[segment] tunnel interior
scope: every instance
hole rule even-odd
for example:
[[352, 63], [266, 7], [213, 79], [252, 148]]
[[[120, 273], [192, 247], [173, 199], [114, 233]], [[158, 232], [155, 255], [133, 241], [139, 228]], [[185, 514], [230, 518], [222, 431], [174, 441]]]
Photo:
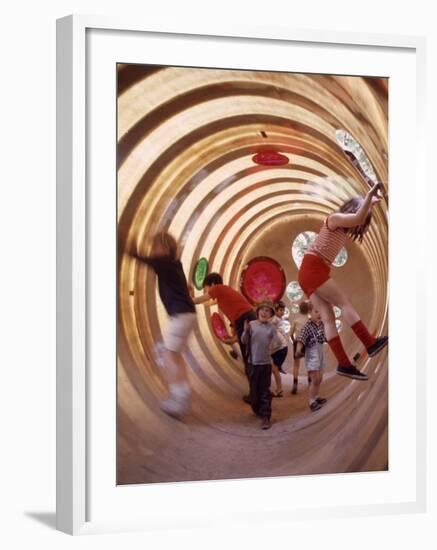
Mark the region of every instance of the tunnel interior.
[[[184, 353], [193, 389], [193, 406], [184, 423], [168, 417], [159, 409], [158, 401], [167, 392], [158, 350], [168, 318], [158, 296], [155, 274], [128, 253], [135, 247], [147, 255], [152, 234], [167, 230], [178, 239], [186, 278], [191, 281], [198, 258], [207, 258], [209, 271], [221, 273], [226, 284], [238, 289], [243, 269], [252, 258], [265, 255], [277, 261], [283, 268], [287, 285], [297, 279], [298, 268], [292, 254], [293, 242], [305, 231], [317, 232], [327, 215], [352, 196], [363, 195], [369, 188], [369, 175], [388, 186], [388, 79], [378, 78], [118, 64], [117, 112], [118, 212], [118, 249], [117, 484], [126, 484], [387, 470], [388, 466], [388, 372], [387, 351], [370, 360], [348, 326], [339, 318], [345, 349], [351, 356], [360, 353], [359, 365], [370, 377], [366, 384], [336, 376], [334, 356], [328, 351], [323, 390], [329, 403], [314, 415], [307, 409], [305, 368], [301, 365], [299, 394], [290, 396], [291, 375], [283, 376], [285, 398], [273, 400], [273, 428], [262, 433], [241, 397], [248, 389], [242, 362], [234, 359], [212, 330], [211, 316], [218, 306], [197, 307], [197, 325]], [[388, 331], [388, 196], [375, 208], [372, 223], [362, 244], [348, 243], [346, 263], [333, 269], [333, 277], [343, 287], [372, 333], [380, 334]], [[253, 156], [262, 151], [277, 151], [289, 158], [286, 165], [264, 166], [254, 163]], [[360, 164], [352, 162], [341, 145], [345, 134], [354, 138], [349, 144]], [[290, 321], [297, 302], [284, 293]]]

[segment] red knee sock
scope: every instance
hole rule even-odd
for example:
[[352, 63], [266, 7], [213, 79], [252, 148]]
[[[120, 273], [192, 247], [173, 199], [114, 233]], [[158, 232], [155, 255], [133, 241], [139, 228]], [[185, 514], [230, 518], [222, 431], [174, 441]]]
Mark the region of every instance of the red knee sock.
[[333, 352], [338, 361], [339, 365], [344, 366], [350, 365], [351, 363], [344, 349], [341, 341], [338, 335], [327, 342]]
[[361, 341], [364, 345], [367, 348], [375, 343], [376, 339], [369, 333], [366, 327], [360, 319], [358, 322], [351, 326], [352, 329], [356, 335]]

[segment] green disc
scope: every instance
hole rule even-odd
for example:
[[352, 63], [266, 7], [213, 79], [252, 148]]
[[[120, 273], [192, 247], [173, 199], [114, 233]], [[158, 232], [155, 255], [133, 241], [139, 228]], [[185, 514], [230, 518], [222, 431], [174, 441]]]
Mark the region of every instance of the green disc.
[[207, 275], [208, 271], [208, 262], [206, 258], [202, 257], [196, 263], [193, 275], [193, 282], [196, 289], [201, 290], [203, 289], [203, 283]]

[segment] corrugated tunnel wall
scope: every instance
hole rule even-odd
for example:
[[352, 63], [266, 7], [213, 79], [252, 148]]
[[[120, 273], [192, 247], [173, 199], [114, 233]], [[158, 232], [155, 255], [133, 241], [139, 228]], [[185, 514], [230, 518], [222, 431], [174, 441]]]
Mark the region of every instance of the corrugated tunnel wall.
[[[355, 336], [344, 323], [341, 334], [348, 354], [362, 353], [359, 365], [370, 375], [365, 383], [337, 377], [332, 352], [326, 351], [328, 363], [322, 390], [329, 403], [314, 414], [307, 406], [305, 371], [301, 365], [300, 392], [290, 396], [290, 375], [283, 377], [285, 398], [273, 400], [273, 428], [263, 433], [241, 396], [248, 390], [242, 363], [231, 358], [228, 349], [213, 334], [209, 317], [216, 308], [197, 306], [198, 323], [185, 354], [194, 391], [193, 410], [183, 423], [168, 417], [159, 410], [158, 401], [165, 393], [165, 384], [155, 350], [167, 318], [157, 293], [155, 274], [126, 254], [134, 241], [145, 254], [151, 237], [158, 230], [169, 230], [181, 243], [183, 267], [188, 280], [199, 257], [208, 258], [210, 271], [222, 273], [225, 283], [238, 288], [242, 269], [249, 259], [262, 255], [272, 257], [282, 265], [288, 282], [297, 280], [297, 268], [291, 253], [293, 241], [303, 231], [317, 231], [326, 216], [349, 197], [365, 193], [369, 185], [339, 146], [335, 131], [344, 129], [360, 143], [380, 181], [387, 182], [387, 121], [388, 83], [386, 79], [263, 72], [118, 65], [118, 378], [117, 483], [134, 483], [379, 470], [388, 468], [388, 376], [387, 351], [369, 360]], [[375, 209], [372, 224], [363, 244], [349, 244], [347, 264], [333, 269], [333, 276], [346, 291], [372, 332], [380, 334], [387, 332], [388, 233], [387, 204], [384, 200]], [[253, 164], [252, 155], [266, 147], [285, 153], [291, 159], [287, 166], [266, 167]], [[284, 296], [289, 310], [292, 303]]]

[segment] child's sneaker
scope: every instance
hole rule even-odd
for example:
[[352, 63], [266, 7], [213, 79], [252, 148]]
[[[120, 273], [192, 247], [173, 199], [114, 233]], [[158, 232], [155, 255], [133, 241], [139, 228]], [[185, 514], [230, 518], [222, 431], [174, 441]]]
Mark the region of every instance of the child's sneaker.
[[324, 405], [327, 401], [327, 399], [326, 398], [318, 397], [317, 396], [316, 400], [320, 405]]
[[343, 376], [358, 380], [368, 380], [368, 376], [365, 374], [359, 371], [355, 366], [349, 365], [346, 366], [338, 365], [337, 370], [336, 369], [337, 374]]
[[170, 416], [174, 418], [179, 419], [188, 411], [188, 404], [186, 400], [177, 400], [173, 397], [170, 397], [160, 402], [161, 410]]
[[373, 357], [380, 351], [388, 344], [388, 339], [389, 338], [386, 336], [376, 338], [375, 343], [367, 348], [367, 352], [370, 357]]
[[292, 388], [291, 393], [292, 394], [294, 395], [297, 394], [298, 386], [298, 380], [296, 379], [294, 379]]
[[270, 429], [271, 425], [271, 422], [269, 418], [268, 417], [264, 417], [261, 422], [261, 429], [265, 430]]
[[318, 410], [323, 406], [316, 400], [309, 405], [310, 410], [313, 412]]

